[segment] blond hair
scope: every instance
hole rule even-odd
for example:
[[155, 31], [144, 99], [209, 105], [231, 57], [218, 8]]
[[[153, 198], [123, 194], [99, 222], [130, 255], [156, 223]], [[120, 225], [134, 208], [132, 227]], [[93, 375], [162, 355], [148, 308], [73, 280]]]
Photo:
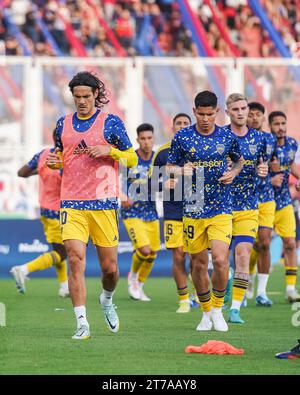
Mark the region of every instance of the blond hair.
[[233, 103], [243, 100], [244, 100], [248, 103], [247, 97], [242, 94], [238, 93], [233, 93], [229, 95], [226, 101], [226, 106], [228, 107]]

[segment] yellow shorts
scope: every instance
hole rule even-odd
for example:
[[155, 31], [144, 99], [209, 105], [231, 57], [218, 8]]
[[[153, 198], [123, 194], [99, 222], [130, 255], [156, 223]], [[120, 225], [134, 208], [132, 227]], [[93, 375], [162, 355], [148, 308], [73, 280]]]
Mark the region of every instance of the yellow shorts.
[[183, 217], [184, 234], [183, 241], [184, 239], [184, 251], [193, 254], [203, 251], [211, 246], [211, 241], [214, 240], [222, 241], [229, 245], [230, 245], [232, 236], [232, 215], [228, 214], [221, 214], [210, 218], [196, 219], [191, 218]]
[[276, 233], [280, 236], [285, 238], [290, 237], [296, 237], [296, 222], [293, 207], [292, 205], [289, 205], [279, 210], [276, 210], [275, 212], [274, 229]]
[[273, 229], [274, 224], [275, 212], [276, 206], [275, 201], [269, 201], [267, 202], [258, 204], [258, 212], [259, 210], [258, 219], [258, 223], [259, 227], [266, 227], [272, 229]]
[[233, 211], [233, 237], [242, 236], [254, 237], [253, 238], [253, 242], [255, 238], [257, 233], [258, 227], [258, 210], [246, 210], [244, 211]]
[[160, 235], [159, 220], [149, 221], [150, 222], [144, 221], [138, 218], [131, 218], [123, 220], [124, 224], [132, 243], [135, 250], [142, 247], [149, 245], [153, 251], [160, 251]]
[[166, 248], [175, 248], [182, 247], [183, 245], [183, 222], [181, 221], [168, 220], [164, 221], [164, 234], [165, 244]]
[[44, 228], [44, 232], [47, 242], [50, 244], [54, 243], [55, 244], [63, 244], [63, 241], [61, 236], [60, 223], [58, 219], [50, 219], [43, 216], [42, 215], [40, 219], [42, 223]]
[[88, 244], [89, 236], [94, 244], [103, 247], [113, 247], [118, 245], [119, 237], [118, 231], [117, 210], [79, 210], [66, 208], [60, 210], [60, 221], [62, 237], [63, 241], [72, 239], [81, 241]]

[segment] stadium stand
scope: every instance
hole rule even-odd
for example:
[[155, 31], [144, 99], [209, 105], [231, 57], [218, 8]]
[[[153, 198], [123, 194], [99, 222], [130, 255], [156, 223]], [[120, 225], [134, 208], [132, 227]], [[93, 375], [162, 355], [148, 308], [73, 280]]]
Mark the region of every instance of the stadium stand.
[[[280, 56], [280, 52], [256, 9], [254, 2], [243, 0], [224, 0], [220, 1], [208, 0], [175, 1], [163, 0], [101, 0], [69, 0], [62, 2], [51, 0], [3, 0], [0, 12], [0, 40], [4, 46], [6, 55], [22, 55], [71, 56], [77, 54], [79, 45], [83, 47], [89, 56], [132, 56], [136, 55], [151, 56], [198, 56], [199, 52], [193, 34], [193, 25], [196, 21], [200, 23], [213, 56], [273, 57]], [[300, 0], [264, 0], [260, 2], [266, 19], [279, 34], [284, 44], [289, 48], [294, 48], [296, 43], [300, 41]], [[181, 6], [189, 12], [189, 19], [184, 18]]]

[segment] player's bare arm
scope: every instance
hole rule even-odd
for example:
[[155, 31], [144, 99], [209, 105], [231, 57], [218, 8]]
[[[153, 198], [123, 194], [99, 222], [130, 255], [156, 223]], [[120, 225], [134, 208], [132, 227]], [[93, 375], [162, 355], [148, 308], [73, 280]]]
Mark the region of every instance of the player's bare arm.
[[23, 178], [27, 178], [31, 176], [39, 174], [38, 173], [38, 169], [32, 169], [26, 164], [18, 170], [18, 176]]
[[274, 175], [276, 176], [271, 177], [271, 184], [276, 187], [281, 187], [284, 177], [284, 174], [283, 173], [279, 173], [279, 174]]
[[89, 156], [92, 158], [98, 158], [108, 156], [110, 155], [111, 147], [108, 145], [98, 145], [96, 146], [89, 146], [88, 148], [89, 152]]
[[297, 166], [295, 162], [294, 161], [291, 165], [291, 172], [292, 174], [297, 180], [295, 187], [296, 187], [297, 191], [300, 191], [300, 174], [298, 170]]
[[243, 157], [240, 157], [238, 161], [234, 163], [232, 162], [229, 163], [228, 167], [229, 171], [228, 169], [219, 179], [219, 181], [226, 185], [232, 183], [235, 177], [239, 174], [242, 169], [244, 164], [244, 160]]
[[166, 170], [167, 168], [167, 174], [181, 175], [188, 176], [192, 176], [193, 172], [193, 171], [196, 167], [192, 162], [187, 162], [183, 167], [177, 166], [179, 165], [167, 164]]

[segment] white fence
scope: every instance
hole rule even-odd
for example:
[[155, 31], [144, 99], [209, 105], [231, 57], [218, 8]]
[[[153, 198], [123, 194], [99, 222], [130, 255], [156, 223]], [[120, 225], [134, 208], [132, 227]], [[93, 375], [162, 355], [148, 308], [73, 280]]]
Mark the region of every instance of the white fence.
[[245, 93], [250, 100], [260, 101], [266, 106], [267, 112], [277, 109], [285, 111], [288, 117], [288, 133], [298, 139], [298, 114], [300, 106], [300, 60], [292, 59], [174, 58], [56, 58], [0, 57], [0, 139], [1, 145], [0, 168], [0, 215], [34, 217], [38, 214], [38, 206], [36, 190], [37, 184], [35, 179], [23, 180], [17, 178], [16, 174], [18, 169], [43, 147], [51, 144], [51, 133], [59, 117], [73, 110], [73, 101], [67, 84], [78, 71], [87, 70], [95, 72], [105, 84], [110, 102], [106, 107], [106, 111], [116, 113], [124, 120], [131, 139], [135, 145], [137, 125], [143, 122], [152, 123], [155, 128], [156, 144], [160, 145], [170, 138], [170, 130], [173, 116], [179, 112], [186, 112], [192, 116], [193, 99], [197, 93], [205, 89], [209, 89], [217, 92], [221, 109], [218, 124], [225, 124], [224, 104], [226, 96], [233, 92]]

